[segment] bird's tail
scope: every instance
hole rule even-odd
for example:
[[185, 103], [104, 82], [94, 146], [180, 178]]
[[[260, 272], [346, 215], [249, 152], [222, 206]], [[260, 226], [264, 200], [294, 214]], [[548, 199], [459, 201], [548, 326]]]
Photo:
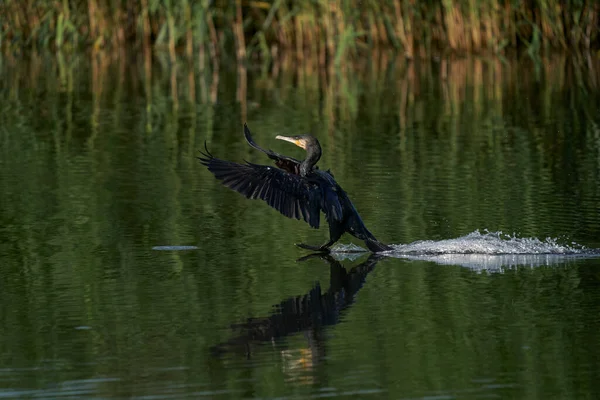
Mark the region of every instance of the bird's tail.
[[369, 238], [365, 240], [365, 243], [370, 251], [375, 253], [393, 250], [391, 246], [384, 244], [374, 239]]
[[370, 251], [375, 253], [393, 250], [392, 247], [382, 243], [378, 241], [375, 237], [366, 227], [356, 212], [351, 219], [347, 226], [347, 231], [359, 239], [364, 241]]

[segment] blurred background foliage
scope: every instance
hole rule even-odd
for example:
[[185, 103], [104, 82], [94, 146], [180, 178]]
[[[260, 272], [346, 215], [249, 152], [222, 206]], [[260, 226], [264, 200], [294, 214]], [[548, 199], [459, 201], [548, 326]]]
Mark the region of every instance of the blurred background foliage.
[[0, 4], [0, 38], [3, 48], [33, 47], [38, 48], [115, 48], [125, 44], [168, 49], [173, 59], [178, 51], [192, 57], [221, 56], [234, 53], [238, 60], [253, 56], [267, 63], [281, 51], [294, 48], [297, 59], [313, 58], [322, 63], [338, 63], [359, 57], [377, 48], [394, 48], [411, 57], [438, 52], [464, 53], [469, 52], [503, 53], [507, 49], [524, 49], [535, 56], [549, 49], [588, 50], [599, 46], [600, 3], [592, 0], [426, 0], [314, 0], [304, 1], [274, 0], [270, 1], [234, 0], [2, 0]]

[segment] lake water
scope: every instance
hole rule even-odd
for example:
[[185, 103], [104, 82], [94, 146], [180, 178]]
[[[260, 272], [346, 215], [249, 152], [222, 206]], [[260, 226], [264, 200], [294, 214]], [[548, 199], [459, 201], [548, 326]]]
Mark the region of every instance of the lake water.
[[[116, 398], [165, 399], [188, 398], [303, 398], [338, 397], [408, 399], [501, 398], [528, 399], [591, 399], [600, 397], [600, 256], [600, 109], [599, 60], [558, 56], [538, 61], [476, 58], [409, 63], [386, 54], [335, 70], [284, 60], [271, 70], [241, 69], [222, 63], [218, 70], [182, 62], [173, 67], [163, 60], [119, 53], [107, 54], [1, 56], [0, 69], [0, 398]], [[378, 240], [394, 245], [396, 251], [384, 257], [339, 252], [365, 244], [345, 234], [331, 257], [311, 256], [293, 243], [321, 243], [328, 237], [327, 229], [314, 230], [302, 222], [287, 219], [261, 202], [248, 200], [221, 185], [195, 158], [205, 142], [215, 156], [235, 161], [270, 162], [243, 141], [242, 125], [246, 120], [259, 144], [298, 158], [303, 151], [274, 137], [314, 132], [325, 151], [320, 166], [331, 169]]]

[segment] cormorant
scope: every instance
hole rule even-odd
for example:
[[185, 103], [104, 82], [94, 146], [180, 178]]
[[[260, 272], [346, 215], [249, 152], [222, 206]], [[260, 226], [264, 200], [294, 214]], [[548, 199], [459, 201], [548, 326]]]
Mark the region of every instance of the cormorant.
[[321, 246], [312, 246], [304, 244], [297, 244], [299, 247], [315, 251], [327, 252], [332, 245], [346, 232], [364, 241], [371, 252], [391, 251], [391, 247], [379, 242], [367, 229], [354, 206], [343, 189], [338, 185], [329, 171], [322, 171], [315, 165], [321, 157], [321, 148], [317, 139], [311, 135], [279, 136], [275, 138], [293, 143], [306, 150], [306, 158], [302, 161], [261, 148], [253, 140], [249, 128], [244, 123], [244, 135], [250, 146], [265, 153], [268, 157], [275, 161], [276, 168], [247, 162], [242, 164], [215, 158], [208, 150], [205, 143], [206, 153], [201, 152], [202, 156], [198, 158], [224, 185], [251, 199], [261, 199], [287, 217], [305, 220], [312, 228], [318, 228], [320, 223], [320, 212], [323, 211], [329, 225], [330, 239]]

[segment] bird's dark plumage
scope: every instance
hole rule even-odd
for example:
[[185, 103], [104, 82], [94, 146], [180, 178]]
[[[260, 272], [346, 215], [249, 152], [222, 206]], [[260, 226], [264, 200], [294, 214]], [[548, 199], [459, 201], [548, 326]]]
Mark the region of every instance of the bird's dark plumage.
[[317, 139], [309, 135], [304, 135], [289, 137], [278, 136], [277, 138], [294, 143], [307, 151], [307, 158], [302, 161], [261, 148], [254, 142], [248, 127], [244, 124], [244, 135], [250, 146], [264, 153], [275, 162], [276, 167], [255, 164], [248, 162], [242, 164], [215, 158], [208, 150], [205, 143], [205, 151], [199, 159], [224, 185], [251, 199], [261, 199], [287, 217], [305, 220], [312, 228], [318, 228], [320, 224], [320, 212], [323, 211], [329, 224], [330, 240], [320, 247], [300, 245], [311, 250], [326, 250], [341, 237], [342, 233], [347, 232], [365, 241], [371, 251], [390, 251], [390, 247], [378, 242], [372, 234], [368, 231], [350, 200], [328, 171], [319, 170], [315, 165], [321, 154], [321, 149]]

